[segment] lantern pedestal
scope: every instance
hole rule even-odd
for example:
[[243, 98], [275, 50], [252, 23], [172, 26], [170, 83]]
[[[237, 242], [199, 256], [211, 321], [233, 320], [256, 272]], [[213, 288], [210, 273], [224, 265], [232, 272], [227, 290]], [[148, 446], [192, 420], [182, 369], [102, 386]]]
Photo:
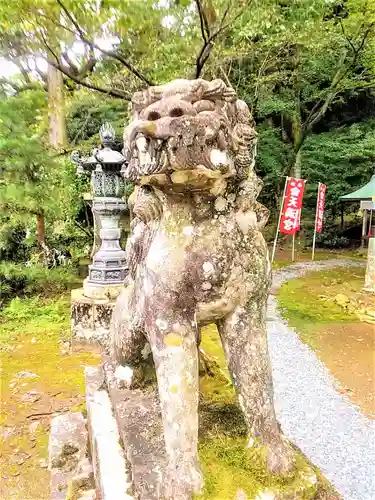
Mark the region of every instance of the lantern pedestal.
[[93, 213], [99, 217], [101, 246], [99, 250], [93, 257], [93, 262], [89, 267], [89, 275], [84, 282], [84, 296], [95, 299], [115, 299], [123, 288], [128, 269], [126, 263], [126, 255], [120, 244], [121, 231], [119, 227], [120, 216], [126, 211], [127, 207], [126, 203], [122, 199], [111, 197], [94, 199], [93, 204]]
[[102, 345], [107, 345], [109, 338], [109, 330], [112, 313], [115, 306], [116, 300], [108, 298], [100, 299], [89, 298], [84, 294], [84, 290], [82, 289], [76, 289], [71, 292], [71, 329], [74, 342], [95, 343]]
[[368, 251], [367, 264], [364, 290], [370, 292], [375, 293], [375, 237], [369, 238]]
[[91, 282], [87, 277], [83, 283], [83, 292], [84, 296], [91, 299], [102, 300], [114, 300], [117, 298], [124, 286], [123, 284], [115, 284], [103, 285]]

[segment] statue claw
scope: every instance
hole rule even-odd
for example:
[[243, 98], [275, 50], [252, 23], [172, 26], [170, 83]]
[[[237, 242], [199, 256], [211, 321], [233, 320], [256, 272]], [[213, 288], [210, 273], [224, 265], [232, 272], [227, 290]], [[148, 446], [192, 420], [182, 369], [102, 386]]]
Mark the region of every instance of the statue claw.
[[182, 464], [171, 464], [168, 469], [168, 479], [166, 489], [166, 498], [169, 500], [191, 500], [193, 494], [201, 494], [204, 486], [203, 476], [198, 464], [194, 463], [186, 463]]

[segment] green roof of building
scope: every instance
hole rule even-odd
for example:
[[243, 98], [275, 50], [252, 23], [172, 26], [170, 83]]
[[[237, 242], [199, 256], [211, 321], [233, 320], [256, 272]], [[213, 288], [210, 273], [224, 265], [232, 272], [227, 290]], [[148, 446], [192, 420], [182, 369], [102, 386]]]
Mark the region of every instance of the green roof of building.
[[373, 175], [370, 181], [365, 185], [359, 189], [353, 192], [346, 195], [340, 197], [340, 200], [345, 201], [360, 201], [371, 200], [375, 199], [375, 175]]

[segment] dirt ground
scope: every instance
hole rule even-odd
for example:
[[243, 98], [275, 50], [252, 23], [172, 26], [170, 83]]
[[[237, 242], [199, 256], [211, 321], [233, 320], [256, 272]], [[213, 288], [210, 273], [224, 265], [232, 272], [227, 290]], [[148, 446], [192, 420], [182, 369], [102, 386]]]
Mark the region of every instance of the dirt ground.
[[320, 358], [334, 375], [340, 384], [341, 388], [353, 402], [359, 405], [364, 413], [375, 419], [375, 325], [363, 323], [345, 323], [327, 325], [318, 329], [316, 343]]
[[318, 272], [313, 272], [300, 279], [293, 280], [283, 285], [279, 292], [279, 302], [290, 325], [295, 327], [303, 342], [309, 344], [329, 369], [339, 384], [342, 391], [369, 417], [375, 418], [375, 295], [363, 291], [365, 268], [337, 268]]

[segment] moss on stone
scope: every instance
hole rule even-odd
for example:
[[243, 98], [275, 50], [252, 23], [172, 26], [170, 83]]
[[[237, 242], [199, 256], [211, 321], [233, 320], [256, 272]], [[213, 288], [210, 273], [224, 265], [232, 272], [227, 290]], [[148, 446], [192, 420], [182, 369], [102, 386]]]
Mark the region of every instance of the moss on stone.
[[[31, 439], [28, 426], [33, 421], [26, 418], [31, 414], [39, 412], [37, 405], [21, 402], [20, 396], [29, 390], [36, 389], [47, 395], [50, 400], [54, 400], [58, 408], [82, 410], [84, 406], [84, 365], [99, 363], [99, 357], [91, 353], [84, 352], [61, 355], [59, 341], [69, 339], [69, 296], [56, 300], [33, 299], [19, 302], [2, 313], [4, 323], [0, 332], [3, 366], [2, 378], [3, 388], [2, 418], [5, 426], [15, 428], [15, 432], [1, 443], [1, 466], [4, 484], [3, 489], [7, 498], [18, 500], [32, 497], [40, 500], [49, 499], [49, 472], [38, 463], [47, 458], [48, 436], [48, 425], [42, 422]], [[270, 477], [265, 470], [261, 449], [247, 450], [246, 428], [242, 413], [237, 405], [234, 390], [228, 379], [228, 373], [216, 326], [211, 325], [202, 330], [202, 346], [207, 355], [216, 361], [218, 368], [214, 369], [216, 363], [210, 364], [210, 372], [201, 377], [200, 428], [200, 439], [199, 452], [205, 479], [204, 495], [196, 498], [215, 500], [234, 500], [239, 489], [243, 490], [250, 500], [255, 498], [259, 491], [274, 488], [281, 492], [294, 481], [298, 485], [298, 477]], [[334, 500], [338, 498], [327, 482], [318, 474], [317, 497], [321, 500]], [[21, 466], [15, 462], [16, 449], [31, 456]], [[306, 461], [300, 453], [297, 457], [297, 472], [305, 469]], [[23, 370], [33, 373], [39, 377], [21, 379], [16, 375]], [[76, 493], [72, 487], [67, 498], [74, 499]], [[15, 386], [9, 387], [14, 381], [18, 381]]]
[[182, 339], [181, 335], [174, 333], [168, 333], [164, 338], [164, 343], [170, 347], [178, 347], [182, 345]]

